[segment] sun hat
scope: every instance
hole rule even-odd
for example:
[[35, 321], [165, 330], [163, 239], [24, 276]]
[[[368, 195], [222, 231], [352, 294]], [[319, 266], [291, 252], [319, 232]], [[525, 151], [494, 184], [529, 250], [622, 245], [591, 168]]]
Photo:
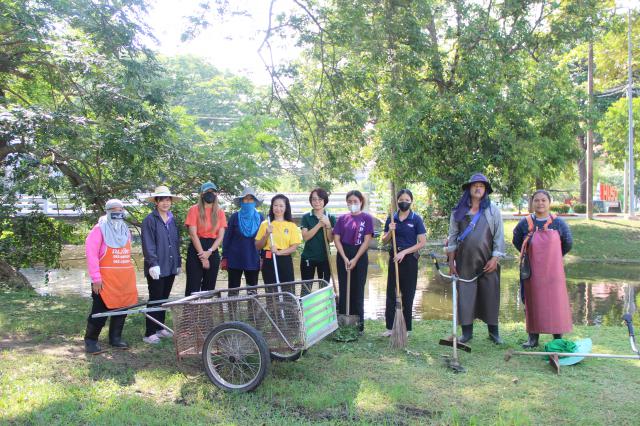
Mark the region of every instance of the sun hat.
[[112, 210], [110, 209], [117, 208], [124, 208], [124, 205], [122, 201], [118, 199], [111, 199], [107, 201], [105, 205], [105, 211]]
[[492, 194], [493, 190], [487, 178], [481, 173], [476, 173], [471, 176], [471, 177], [468, 182], [462, 185], [462, 189], [465, 190], [470, 187], [473, 183], [477, 183], [480, 182], [485, 184], [487, 194]]
[[239, 207], [242, 200], [245, 196], [250, 195], [255, 199], [256, 205], [256, 206], [260, 206], [263, 202], [263, 200], [259, 198], [254, 188], [248, 186], [243, 188], [243, 190], [241, 194], [233, 199], [234, 204]]
[[155, 190], [149, 197], [145, 198], [145, 201], [150, 202], [154, 202], [156, 197], [171, 197], [172, 202], [177, 202], [182, 200], [182, 197], [172, 194], [167, 186], [162, 185], [155, 188]]

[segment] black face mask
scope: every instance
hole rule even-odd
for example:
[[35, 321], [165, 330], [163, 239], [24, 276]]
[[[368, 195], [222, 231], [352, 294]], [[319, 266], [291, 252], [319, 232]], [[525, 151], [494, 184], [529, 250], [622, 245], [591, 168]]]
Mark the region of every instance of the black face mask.
[[216, 196], [215, 194], [211, 192], [208, 192], [202, 195], [202, 200], [206, 203], [210, 204], [214, 202], [216, 198]]
[[412, 203], [410, 202], [398, 202], [398, 206], [400, 210], [404, 212], [409, 210]]
[[123, 212], [111, 212], [110, 215], [111, 220], [124, 220], [125, 216], [125, 213]]

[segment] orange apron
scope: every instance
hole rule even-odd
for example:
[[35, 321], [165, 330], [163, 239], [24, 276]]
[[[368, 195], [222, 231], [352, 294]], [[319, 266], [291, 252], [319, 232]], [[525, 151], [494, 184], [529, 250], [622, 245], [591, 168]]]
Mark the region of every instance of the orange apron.
[[119, 248], [112, 248], [107, 246], [105, 253], [99, 262], [100, 272], [103, 285], [100, 295], [106, 306], [110, 309], [114, 309], [136, 304], [138, 300], [138, 296], [136, 284], [136, 276], [134, 266], [131, 260], [131, 244], [130, 241], [123, 247]]

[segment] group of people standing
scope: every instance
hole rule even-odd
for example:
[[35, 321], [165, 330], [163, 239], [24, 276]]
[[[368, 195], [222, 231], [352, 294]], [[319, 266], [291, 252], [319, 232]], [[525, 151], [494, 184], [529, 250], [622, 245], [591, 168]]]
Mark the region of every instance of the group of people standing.
[[[264, 285], [295, 280], [292, 255], [304, 241], [300, 262], [301, 279], [330, 279], [330, 255], [327, 242], [333, 242], [336, 248], [339, 294], [344, 295], [350, 279], [350, 298], [338, 297], [338, 313], [345, 314], [347, 302], [351, 314], [359, 316], [359, 330], [364, 331], [364, 291], [368, 269], [368, 248], [374, 233], [374, 218], [364, 211], [366, 200], [359, 190], [349, 191], [345, 197], [349, 212], [337, 218], [325, 210], [330, 197], [323, 188], [315, 188], [309, 195], [311, 210], [302, 217], [300, 227], [293, 222], [290, 201], [283, 193], [272, 197], [267, 218], [256, 210], [263, 202], [252, 188], [247, 187], [233, 200], [238, 210], [227, 219], [218, 202], [218, 189], [212, 182], [201, 185], [199, 201], [189, 209], [184, 224], [188, 229], [190, 243], [187, 250], [185, 295], [215, 289], [219, 267], [228, 270], [228, 288], [239, 288], [243, 274], [247, 286], [256, 286], [261, 272]], [[468, 342], [473, 336], [473, 322], [477, 317], [487, 324], [490, 339], [496, 343], [503, 343], [498, 327], [500, 296], [500, 260], [505, 254], [504, 232], [500, 210], [488, 200], [493, 188], [483, 174], [475, 174], [463, 186], [463, 195], [451, 214], [447, 250], [451, 272], [465, 278], [479, 276], [473, 283], [459, 284], [459, 320], [463, 331], [460, 342]], [[539, 333], [559, 335], [571, 331], [571, 319], [561, 257], [571, 249], [571, 233], [565, 222], [549, 213], [550, 195], [545, 191], [537, 191], [533, 197], [534, 214], [522, 220], [514, 230], [513, 244], [520, 250], [527, 246], [532, 268], [532, 276], [522, 281], [529, 338], [526, 347], [537, 347]], [[93, 304], [85, 335], [86, 353], [100, 353], [98, 337], [107, 317], [92, 318], [94, 314], [138, 303], [134, 267], [131, 261], [131, 236], [124, 219], [123, 202], [111, 199], [105, 206], [106, 213], [86, 238], [86, 254], [92, 285]], [[404, 318], [409, 332], [412, 328], [412, 307], [417, 285], [419, 252], [426, 243], [426, 229], [422, 218], [412, 210], [413, 195], [409, 189], [403, 189], [396, 194], [397, 211], [385, 221], [382, 241], [388, 243], [395, 233], [397, 252], [390, 251], [385, 316], [386, 330], [382, 336], [390, 336], [394, 321], [396, 296], [395, 269], [397, 264]], [[176, 276], [181, 273], [180, 235], [178, 223], [171, 212], [172, 204], [182, 199], [161, 185], [148, 199], [155, 207], [142, 223], [142, 245], [150, 306], [169, 297]], [[161, 326], [165, 320], [164, 312], [153, 312], [147, 320], [144, 342], [155, 345], [172, 334]], [[121, 338], [125, 315], [110, 317], [109, 344], [125, 350], [128, 346]]]
[[[489, 338], [496, 344], [504, 343], [500, 335], [498, 323], [500, 302], [500, 261], [505, 255], [504, 229], [500, 210], [490, 202], [489, 196], [493, 191], [490, 183], [484, 175], [479, 173], [473, 175], [462, 187], [463, 193], [451, 216], [446, 249], [451, 273], [467, 279], [478, 278], [470, 283], [458, 283], [458, 319], [462, 329], [461, 344], [473, 339], [473, 321], [478, 318], [487, 324]], [[530, 198], [534, 212], [519, 221], [513, 232], [513, 243], [518, 251], [526, 251], [530, 264], [530, 276], [521, 278], [521, 293], [525, 306], [525, 317], [529, 340], [523, 344], [524, 349], [538, 346], [539, 335], [544, 333], [559, 338], [573, 329], [562, 257], [572, 248], [572, 237], [567, 223], [550, 213], [551, 194], [544, 190], [537, 190]]]

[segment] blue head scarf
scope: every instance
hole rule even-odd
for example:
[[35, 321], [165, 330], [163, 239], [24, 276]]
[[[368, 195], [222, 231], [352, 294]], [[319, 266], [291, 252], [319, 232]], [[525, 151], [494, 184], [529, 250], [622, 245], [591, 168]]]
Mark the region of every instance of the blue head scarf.
[[245, 203], [247, 202], [240, 202], [240, 209], [238, 213], [238, 220], [240, 231], [243, 236], [250, 238], [254, 237], [257, 233], [258, 228], [261, 222], [261, 218], [255, 207], [257, 203], [253, 202]]

